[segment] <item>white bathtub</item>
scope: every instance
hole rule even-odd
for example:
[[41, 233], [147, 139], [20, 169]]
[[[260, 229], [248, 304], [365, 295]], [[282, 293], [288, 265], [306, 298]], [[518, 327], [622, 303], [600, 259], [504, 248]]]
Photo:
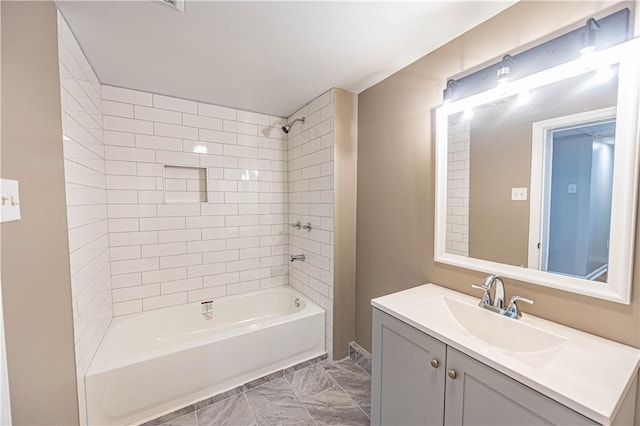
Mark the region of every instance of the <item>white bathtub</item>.
[[201, 312], [200, 302], [114, 318], [97, 352], [85, 377], [88, 421], [89, 425], [126, 424], [138, 422], [157, 416], [279, 370], [325, 353], [325, 311], [287, 285], [266, 290], [214, 300], [212, 318], [207, 320]]

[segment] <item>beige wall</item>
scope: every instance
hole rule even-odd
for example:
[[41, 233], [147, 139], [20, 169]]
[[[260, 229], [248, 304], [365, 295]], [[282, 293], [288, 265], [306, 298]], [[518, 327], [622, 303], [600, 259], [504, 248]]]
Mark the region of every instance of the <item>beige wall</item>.
[[[603, 2], [536, 2], [519, 3], [360, 94], [358, 108], [358, 199], [357, 222], [356, 319], [356, 341], [367, 349], [371, 349], [371, 299], [428, 282], [436, 283], [462, 292], [479, 296], [468, 284], [478, 282], [485, 274], [433, 262], [434, 216], [434, 130], [432, 126], [434, 108], [440, 104], [443, 89], [447, 78], [487, 62], [576, 22], [580, 25], [589, 17], [614, 4]], [[640, 348], [640, 262], [635, 263], [631, 305], [623, 305], [511, 280], [506, 280], [507, 292], [535, 298], [536, 303], [526, 309], [528, 313]], [[636, 239], [636, 259], [640, 258], [640, 240]]]
[[45, 425], [78, 425], [78, 406], [77, 402], [68, 246], [63, 163], [59, 76], [57, 47], [56, 10], [53, 2], [3, 2], [2, 6], [2, 159], [2, 178], [19, 179], [22, 221], [2, 224], [1, 273], [12, 414], [14, 424]]
[[334, 229], [334, 270], [333, 353], [334, 359], [340, 359], [348, 355], [348, 344], [355, 339], [355, 313], [353, 307], [355, 302], [356, 208], [357, 152], [357, 95], [341, 89], [335, 89], [334, 94], [335, 137], [334, 144]]
[[[614, 106], [617, 99], [617, 78], [608, 83], [590, 87], [589, 82], [593, 75], [563, 81], [533, 92], [531, 101], [523, 108], [514, 108], [515, 99], [483, 110], [479, 109], [471, 120], [469, 211], [469, 256], [517, 266], [528, 264], [529, 220], [530, 209], [529, 201], [511, 201], [511, 188], [525, 187], [530, 189], [531, 167], [532, 123], [544, 120]], [[559, 99], [557, 93], [563, 93]]]

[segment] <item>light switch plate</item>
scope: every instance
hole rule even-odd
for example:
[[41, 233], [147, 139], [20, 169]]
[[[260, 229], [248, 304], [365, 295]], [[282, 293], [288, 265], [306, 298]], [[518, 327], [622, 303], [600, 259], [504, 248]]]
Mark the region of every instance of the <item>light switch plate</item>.
[[18, 180], [0, 179], [0, 223], [21, 220], [20, 209], [20, 202]]
[[527, 200], [527, 196], [528, 188], [524, 187], [526, 188], [512, 188], [512, 193], [511, 200], [520, 201], [525, 201]]

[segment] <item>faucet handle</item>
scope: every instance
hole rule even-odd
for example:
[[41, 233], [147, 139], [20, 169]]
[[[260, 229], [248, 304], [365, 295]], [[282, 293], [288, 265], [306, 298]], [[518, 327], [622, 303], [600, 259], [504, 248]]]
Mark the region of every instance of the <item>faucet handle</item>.
[[506, 310], [507, 315], [517, 319], [521, 317], [521, 314], [519, 310], [516, 302], [521, 301], [529, 304], [533, 304], [534, 300], [525, 297], [519, 296], [514, 296], [510, 298], [510, 302]]
[[483, 285], [479, 285], [471, 283], [471, 287], [477, 289], [484, 291], [483, 297], [482, 298], [478, 306], [491, 305], [491, 297], [489, 292], [490, 288], [490, 286], [486, 286], [483, 282]]

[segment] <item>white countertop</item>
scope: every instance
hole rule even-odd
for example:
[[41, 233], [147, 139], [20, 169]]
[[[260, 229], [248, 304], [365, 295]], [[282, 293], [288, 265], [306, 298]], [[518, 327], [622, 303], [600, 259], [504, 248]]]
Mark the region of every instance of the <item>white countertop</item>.
[[[640, 350], [526, 314], [519, 320], [505, 318], [506, 321], [518, 321], [525, 325], [558, 336], [566, 341], [553, 349], [534, 352], [512, 352], [489, 344], [467, 331], [442, 304], [424, 304], [428, 300], [445, 297], [470, 305], [478, 305], [479, 299], [432, 284], [427, 284], [371, 300], [371, 305], [426, 333], [448, 345], [476, 359], [601, 424], [610, 425], [617, 413], [624, 396], [637, 375], [640, 362]], [[498, 314], [485, 311], [493, 316]]]

